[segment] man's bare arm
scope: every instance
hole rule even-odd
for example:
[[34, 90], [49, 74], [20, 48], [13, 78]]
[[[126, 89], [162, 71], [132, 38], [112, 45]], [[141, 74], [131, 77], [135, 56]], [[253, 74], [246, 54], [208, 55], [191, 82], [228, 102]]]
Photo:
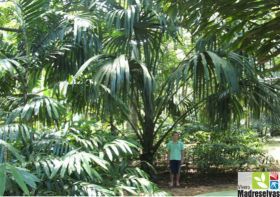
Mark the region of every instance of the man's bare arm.
[[171, 160], [170, 159], [170, 151], [168, 149], [167, 154], [167, 161]]
[[185, 162], [184, 161], [184, 150], [182, 150], [181, 153], [181, 163]]

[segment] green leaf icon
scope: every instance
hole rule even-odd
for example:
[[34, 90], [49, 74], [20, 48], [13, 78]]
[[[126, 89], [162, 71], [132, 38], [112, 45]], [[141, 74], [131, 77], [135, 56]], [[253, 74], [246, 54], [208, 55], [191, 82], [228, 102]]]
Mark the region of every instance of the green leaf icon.
[[255, 189], [268, 189], [269, 185], [269, 173], [267, 172], [253, 172], [252, 177], [252, 188]]

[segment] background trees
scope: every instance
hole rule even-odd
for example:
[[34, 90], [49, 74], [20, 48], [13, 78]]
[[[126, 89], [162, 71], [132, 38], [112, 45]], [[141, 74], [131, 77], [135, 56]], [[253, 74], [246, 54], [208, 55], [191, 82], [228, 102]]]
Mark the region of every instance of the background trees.
[[[184, 1], [186, 2], [134, 0], [121, 1], [117, 0], [76, 1], [36, 0], [30, 2], [21, 0], [1, 4], [0, 37], [0, 70], [1, 140], [2, 174], [8, 173], [24, 192], [28, 193], [26, 185], [34, 188], [38, 178], [31, 176], [32, 180], [17, 176], [17, 167], [21, 166], [32, 171], [43, 165], [45, 172], [37, 171], [36, 175], [49, 184], [50, 191], [56, 192], [60, 184], [70, 185], [79, 180], [82, 185], [94, 183], [97, 191], [114, 194], [120, 194], [125, 190], [129, 192], [156, 192], [149, 182], [140, 182], [148, 177], [141, 170], [123, 177], [127, 185], [122, 185], [116, 190], [111, 188], [114, 183], [102, 182], [100, 177], [104, 170], [115, 171], [117, 167], [112, 164], [113, 153], [118, 155], [119, 151], [129, 152], [131, 143], [114, 140], [124, 134], [132, 139], [136, 139], [140, 146], [139, 155], [143, 167], [148, 168], [147, 162], [152, 163], [156, 152], [172, 130], [176, 129], [178, 124], [196, 119], [218, 130], [225, 130], [251, 114], [258, 118], [262, 113], [274, 117], [276, 122], [279, 117], [279, 79], [271, 80], [268, 76], [275, 77], [279, 62], [278, 34], [277, 30], [279, 10], [279, 6], [276, 1], [265, 2], [253, 1]], [[87, 121], [99, 120], [104, 124], [109, 123], [105, 133], [110, 131], [114, 138], [96, 142], [89, 139], [100, 134], [91, 128], [74, 128], [78, 118], [90, 125]], [[53, 151], [42, 150], [42, 155], [36, 153], [40, 150], [41, 140]], [[54, 177], [63, 177], [68, 172], [66, 181], [62, 183], [54, 181]], [[131, 175], [136, 176], [135, 181], [129, 183], [125, 178]], [[20, 153], [10, 147], [8, 142], [20, 149]], [[121, 173], [117, 173], [113, 180], [120, 180]], [[16, 133], [14, 138], [8, 138], [10, 132]], [[137, 183], [144, 183], [142, 190]], [[73, 164], [79, 171], [73, 172]], [[123, 161], [130, 163], [125, 155]], [[81, 188], [72, 192], [83, 192]], [[14, 164], [11, 159], [15, 157], [17, 160]], [[8, 149], [12, 152], [14, 156], [10, 156]], [[62, 134], [57, 137], [61, 130]]]

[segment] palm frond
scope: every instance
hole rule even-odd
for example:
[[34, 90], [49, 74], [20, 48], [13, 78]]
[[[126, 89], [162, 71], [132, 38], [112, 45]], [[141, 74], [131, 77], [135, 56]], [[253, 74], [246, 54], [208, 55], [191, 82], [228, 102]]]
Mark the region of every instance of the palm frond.
[[15, 59], [8, 58], [4, 56], [2, 58], [1, 56], [1, 52], [0, 54], [0, 74], [4, 74], [2, 73], [7, 72], [12, 75], [19, 74], [22, 72], [23, 72], [24, 68], [20, 63], [20, 62]]
[[4, 160], [5, 161], [4, 155], [5, 153], [4, 149], [6, 148], [8, 150], [13, 154], [16, 159], [22, 162], [23, 162], [23, 157], [24, 156], [20, 155], [19, 151], [10, 144], [5, 141], [0, 139], [0, 145], [2, 146], [0, 150], [1, 150], [0, 156], [1, 160], [1, 164], [3, 161]]
[[12, 122], [17, 118], [24, 121], [30, 121], [32, 118], [37, 119], [45, 123], [49, 123], [49, 122], [58, 120], [64, 113], [65, 109], [62, 104], [61, 104], [57, 101], [54, 99], [47, 97], [41, 96], [37, 96], [32, 98], [23, 106], [20, 106], [13, 110], [10, 114], [7, 120], [8, 124]]
[[20, 0], [17, 4], [15, 4], [17, 13], [16, 11], [15, 13], [17, 16], [20, 23], [23, 27], [23, 28], [27, 28], [31, 26], [41, 15], [45, 13], [45, 12], [48, 7], [48, 1], [44, 0], [36, 0], [31, 2], [23, 1], [25, 0]]
[[111, 162], [115, 157], [117, 160], [121, 153], [123, 153], [127, 155], [130, 154], [132, 154], [132, 148], [136, 148], [137, 147], [133, 144], [123, 140], [117, 139], [116, 139], [111, 142], [105, 144], [103, 148], [106, 155]]
[[32, 130], [27, 125], [23, 124], [6, 124], [4, 125], [0, 125], [0, 139], [1, 139], [7, 142], [13, 142], [19, 140], [17, 139], [21, 139], [25, 142], [29, 142], [27, 141], [31, 140], [31, 134]]
[[151, 99], [152, 90], [154, 89], [154, 83], [153, 78], [146, 66], [144, 64], [134, 61], [129, 61], [125, 55], [121, 55], [115, 58], [103, 56], [95, 56], [89, 59], [80, 69], [75, 76], [74, 80], [75, 79], [79, 78], [86, 69], [90, 71], [91, 76], [99, 89], [103, 85], [109, 89], [110, 93], [113, 97], [117, 95], [125, 101], [128, 95], [127, 94], [130, 90], [132, 76], [135, 81], [133, 83], [139, 88], [143, 89], [143, 91], [147, 100]]
[[75, 186], [75, 192], [73, 193], [76, 193], [80, 195], [100, 196], [104, 195], [107, 196], [114, 196], [115, 194], [114, 192], [99, 185], [87, 182], [76, 182], [74, 188]]
[[[279, 25], [280, 18], [278, 17], [279, 11], [279, 3], [276, 1], [259, 1], [255, 0], [249, 1], [236, 1], [232, 0], [226, 1], [216, 1], [212, 0], [208, 1], [188, 0], [185, 4], [181, 4], [181, 11], [188, 9], [188, 14], [184, 16], [183, 25], [191, 29], [194, 34], [201, 35], [206, 38], [215, 35], [222, 45], [234, 50], [238, 50], [241, 49], [249, 53], [256, 55], [260, 64], [264, 63], [277, 56], [279, 53], [277, 38], [279, 41], [279, 32], [274, 30], [278, 23]], [[213, 12], [208, 10], [216, 10]]]
[[65, 173], [67, 172], [68, 176], [75, 172], [79, 175], [82, 171], [83, 172], [89, 176], [91, 177], [95, 176], [100, 179], [101, 178], [98, 174], [96, 170], [90, 167], [93, 163], [100, 167], [104, 170], [107, 170], [107, 162], [104, 160], [93, 154], [85, 152], [80, 152], [76, 150], [72, 150], [74, 151], [71, 151], [62, 158], [61, 162], [59, 162], [57, 167], [56, 168], [52, 173], [52, 177], [56, 176], [59, 172], [60, 177], [64, 177]]
[[239, 98], [236, 95], [232, 94], [228, 91], [222, 91], [222, 92], [209, 96], [207, 100], [205, 108], [206, 108], [205, 111], [202, 111], [202, 119], [206, 118], [211, 124], [220, 129], [227, 129], [231, 123], [235, 122], [239, 123], [242, 117], [244, 110]]
[[173, 32], [169, 32], [167, 26], [168, 21], [166, 16], [161, 13], [161, 9], [157, 2], [152, 3], [145, 0], [139, 1], [106, 1], [100, 6], [100, 2], [98, 1], [95, 6], [101, 10], [106, 17], [104, 19], [109, 27], [109, 32], [111, 29], [111, 35], [105, 36], [104, 49], [108, 54], [116, 55], [125, 54], [130, 59], [135, 59], [144, 62], [151, 71], [155, 72], [155, 70], [161, 49], [159, 46], [162, 42], [165, 35], [175, 37]]
[[279, 89], [280, 89], [279, 85], [275, 84], [271, 84], [267, 82], [263, 81], [254, 81], [244, 80], [241, 82], [242, 88], [242, 93], [240, 97], [241, 97], [249, 111], [253, 114], [255, 118], [260, 118], [261, 113], [265, 113], [269, 115], [273, 114], [274, 118], [279, 120], [280, 119], [279, 108]]
[[[2, 164], [0, 164], [0, 172], [1, 176], [0, 181], [0, 195], [4, 195], [5, 190], [7, 190], [12, 189], [6, 187], [8, 180], [16, 183], [16, 184], [26, 195], [30, 195], [30, 190], [29, 192], [28, 186], [32, 188], [32, 189], [36, 189], [36, 183], [40, 181], [37, 177], [30, 173], [27, 169], [16, 167], [10, 164], [6, 163]], [[16, 186], [13, 183], [12, 187]]]
[[[174, 74], [174, 79], [178, 80], [178, 75], [181, 80], [185, 81], [191, 78], [194, 92], [194, 95], [198, 97], [199, 99], [204, 98], [217, 91], [219, 86], [228, 87], [231, 91], [235, 92], [238, 90], [239, 86], [238, 82], [239, 78], [236, 69], [228, 59], [221, 57], [215, 53], [210, 51], [206, 51], [197, 54], [190, 59], [185, 61], [182, 65]], [[180, 78], [180, 74], [182, 74], [182, 78]]]

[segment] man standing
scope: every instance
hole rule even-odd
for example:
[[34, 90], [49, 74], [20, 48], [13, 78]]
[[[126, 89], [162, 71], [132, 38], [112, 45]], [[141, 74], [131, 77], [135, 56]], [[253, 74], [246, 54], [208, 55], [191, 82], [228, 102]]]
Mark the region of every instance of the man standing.
[[183, 162], [184, 158], [184, 146], [183, 142], [179, 141], [179, 134], [178, 132], [174, 132], [172, 135], [172, 140], [167, 144], [168, 156], [169, 163], [170, 169], [170, 181], [169, 185], [172, 187], [174, 184], [174, 176], [176, 179], [176, 186], [180, 186], [179, 179], [180, 181], [180, 167]]

